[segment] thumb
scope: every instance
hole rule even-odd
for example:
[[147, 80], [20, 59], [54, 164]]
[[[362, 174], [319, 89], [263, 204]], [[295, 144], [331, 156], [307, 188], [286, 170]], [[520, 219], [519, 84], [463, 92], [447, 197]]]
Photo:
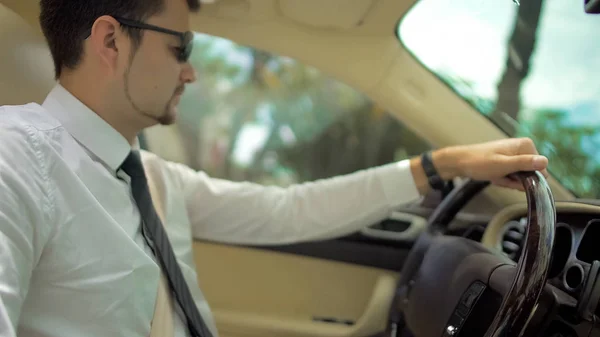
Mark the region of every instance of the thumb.
[[548, 160], [545, 156], [537, 155], [516, 155], [512, 156], [505, 156], [505, 164], [504, 168], [512, 173], [520, 171], [542, 171], [546, 169], [548, 164]]

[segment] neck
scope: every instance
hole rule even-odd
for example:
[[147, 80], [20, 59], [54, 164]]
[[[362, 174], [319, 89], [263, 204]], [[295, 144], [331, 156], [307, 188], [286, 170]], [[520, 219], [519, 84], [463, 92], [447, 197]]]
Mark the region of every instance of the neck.
[[[118, 97], [109, 89], [111, 85], [104, 85], [97, 80], [86, 80], [89, 79], [98, 79], [102, 77], [98, 76], [82, 76], [71, 73], [62, 75], [59, 80], [60, 84], [75, 97], [94, 112], [111, 126], [118, 132], [133, 146], [136, 142], [137, 136], [143, 127], [136, 127], [140, 122], [133, 119], [131, 114], [126, 112], [127, 109], [115, 102], [114, 97]], [[90, 91], [89, 88], [96, 88]]]

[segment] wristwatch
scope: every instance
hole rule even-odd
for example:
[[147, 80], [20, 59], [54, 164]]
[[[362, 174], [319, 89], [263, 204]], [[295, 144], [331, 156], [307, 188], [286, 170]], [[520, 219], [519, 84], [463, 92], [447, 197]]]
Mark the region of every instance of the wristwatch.
[[429, 183], [430, 187], [435, 190], [441, 191], [445, 191], [447, 189], [447, 185], [445, 181], [441, 178], [435, 167], [433, 163], [431, 151], [424, 152], [421, 157], [421, 164]]

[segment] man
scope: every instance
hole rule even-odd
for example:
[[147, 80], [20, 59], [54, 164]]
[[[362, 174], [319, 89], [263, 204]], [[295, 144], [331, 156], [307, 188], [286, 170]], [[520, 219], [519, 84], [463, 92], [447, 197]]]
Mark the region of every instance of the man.
[[386, 217], [395, 207], [415, 199], [430, 189], [428, 178], [446, 180], [459, 176], [490, 180], [505, 187], [520, 188], [519, 184], [504, 177], [515, 171], [546, 170], [547, 158], [538, 155], [531, 140], [519, 139], [441, 149], [428, 156], [287, 189], [218, 180], [147, 153], [142, 154], [145, 169], [153, 174], [162, 206], [163, 224], [152, 205], [137, 150], [131, 150], [139, 131], [154, 124], [171, 124], [176, 117], [177, 105], [186, 84], [195, 81], [195, 73], [188, 62], [190, 35], [181, 33], [189, 30], [189, 11], [199, 10], [199, 0], [42, 0], [40, 21], [55, 63], [57, 85], [42, 105], [0, 106], [0, 278], [0, 336], [82, 337], [87, 336], [149, 336], [162, 274], [173, 295], [175, 336], [217, 336], [211, 312], [199, 289], [192, 257], [192, 236], [226, 243], [281, 244], [334, 237], [350, 233]]

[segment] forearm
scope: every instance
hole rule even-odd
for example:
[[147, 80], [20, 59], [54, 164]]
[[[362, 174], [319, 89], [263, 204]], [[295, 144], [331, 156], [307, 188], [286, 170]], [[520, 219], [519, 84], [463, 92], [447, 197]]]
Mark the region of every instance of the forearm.
[[[197, 238], [231, 243], [250, 244], [279, 244], [338, 237], [354, 232], [383, 219], [399, 206], [416, 200], [428, 191], [429, 185], [419, 157], [408, 160], [361, 171], [351, 174], [292, 186], [288, 188], [266, 187], [250, 183], [237, 183], [210, 178], [202, 173], [196, 173], [189, 175], [196, 182], [185, 186], [195, 186], [188, 197], [190, 214], [194, 236]], [[456, 166], [459, 162], [456, 156], [460, 154], [456, 147], [434, 151], [432, 155], [434, 165], [443, 179], [450, 179], [460, 174]]]
[[235, 183], [212, 179], [206, 179], [206, 186], [201, 186], [197, 191], [199, 198], [191, 197], [204, 207], [193, 208], [194, 203], [190, 203], [191, 219], [195, 238], [205, 239], [233, 243], [256, 244], [279, 244], [332, 238], [349, 234], [383, 219], [399, 206], [418, 199], [419, 194], [414, 184], [408, 160], [346, 175], [297, 185], [288, 188], [266, 187], [248, 183]]

